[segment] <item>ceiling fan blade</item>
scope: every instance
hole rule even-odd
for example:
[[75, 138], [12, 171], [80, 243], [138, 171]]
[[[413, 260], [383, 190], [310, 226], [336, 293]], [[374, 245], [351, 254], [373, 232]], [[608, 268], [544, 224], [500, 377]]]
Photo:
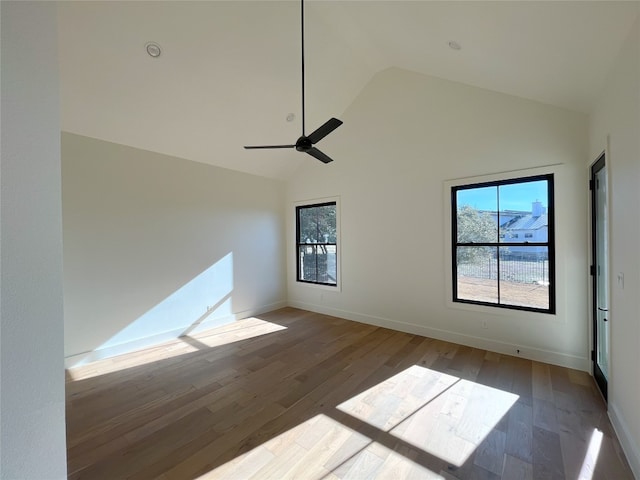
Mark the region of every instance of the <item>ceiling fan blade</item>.
[[267, 146], [244, 146], [245, 149], [278, 149], [291, 148], [295, 148], [296, 145], [269, 145]]
[[307, 137], [313, 145], [344, 123], [340, 120], [335, 118], [331, 118]]
[[312, 147], [305, 152], [312, 156], [324, 163], [329, 163], [333, 161], [333, 159], [332, 159], [322, 152], [316, 148]]

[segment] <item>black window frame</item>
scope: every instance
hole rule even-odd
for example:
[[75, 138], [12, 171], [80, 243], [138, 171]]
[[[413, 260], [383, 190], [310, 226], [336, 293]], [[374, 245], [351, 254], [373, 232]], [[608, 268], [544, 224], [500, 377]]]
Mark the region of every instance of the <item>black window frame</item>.
[[[338, 287], [338, 272], [339, 270], [338, 265], [339, 260], [338, 249], [338, 239], [337, 220], [338, 210], [337, 201], [328, 201], [326, 202], [300, 205], [296, 206], [296, 259], [296, 281], [302, 283], [313, 285], [318, 285], [328, 287]], [[317, 242], [312, 244], [300, 242], [300, 211], [307, 209], [310, 209], [327, 206], [334, 206], [336, 211], [336, 242]], [[300, 259], [300, 246], [309, 246], [311, 245], [316, 246], [335, 246], [336, 266], [336, 276], [335, 283], [324, 282], [308, 280], [301, 278]]]
[[[554, 173], [545, 174], [453, 186], [451, 188], [451, 235], [452, 297], [453, 302], [460, 303], [548, 314], [556, 314], [556, 269], [555, 246], [555, 207], [554, 184]], [[547, 181], [547, 191], [548, 199], [547, 213], [548, 229], [547, 242], [509, 242], [501, 241], [499, 233], [495, 242], [458, 242], [457, 225], [457, 191], [464, 190], [501, 186], [532, 182], [541, 180]], [[498, 303], [458, 298], [457, 257], [458, 247], [480, 247], [484, 246], [498, 249], [502, 247], [522, 247], [523, 245], [547, 247], [549, 270], [549, 308], [538, 308], [526, 306], [500, 303], [500, 254], [497, 255], [497, 277]], [[498, 202], [497, 213], [501, 210]]]

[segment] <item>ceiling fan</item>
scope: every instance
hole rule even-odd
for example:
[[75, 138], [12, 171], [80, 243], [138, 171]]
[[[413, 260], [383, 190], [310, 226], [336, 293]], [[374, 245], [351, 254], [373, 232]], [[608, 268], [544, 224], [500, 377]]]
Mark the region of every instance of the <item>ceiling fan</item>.
[[244, 146], [245, 149], [276, 149], [295, 148], [297, 151], [306, 153], [310, 155], [324, 163], [332, 162], [333, 160], [314, 146], [319, 141], [341, 125], [344, 122], [335, 118], [330, 119], [313, 132], [307, 136], [305, 133], [305, 73], [304, 50], [304, 0], [301, 0], [301, 28], [302, 38], [301, 47], [302, 97], [302, 134], [295, 144], [285, 145]]

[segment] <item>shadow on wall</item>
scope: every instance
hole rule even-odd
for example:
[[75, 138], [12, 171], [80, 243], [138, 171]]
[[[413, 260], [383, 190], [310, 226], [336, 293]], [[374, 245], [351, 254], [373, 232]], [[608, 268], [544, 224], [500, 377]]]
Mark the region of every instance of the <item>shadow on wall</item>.
[[92, 351], [70, 356], [66, 360], [67, 367], [77, 366], [101, 359], [129, 352], [227, 323], [234, 320], [232, 304], [233, 282], [233, 253], [230, 252], [128, 325]]

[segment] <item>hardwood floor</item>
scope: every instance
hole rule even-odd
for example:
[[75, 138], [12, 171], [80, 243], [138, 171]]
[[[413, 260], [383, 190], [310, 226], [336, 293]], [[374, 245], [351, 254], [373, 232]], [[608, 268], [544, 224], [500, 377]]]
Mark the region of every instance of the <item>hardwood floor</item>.
[[197, 478], [252, 479], [480, 479], [633, 479], [591, 377], [585, 373], [294, 309], [287, 308], [142, 351], [72, 369], [67, 373], [67, 420], [68, 470], [70, 479], [193, 479]]

